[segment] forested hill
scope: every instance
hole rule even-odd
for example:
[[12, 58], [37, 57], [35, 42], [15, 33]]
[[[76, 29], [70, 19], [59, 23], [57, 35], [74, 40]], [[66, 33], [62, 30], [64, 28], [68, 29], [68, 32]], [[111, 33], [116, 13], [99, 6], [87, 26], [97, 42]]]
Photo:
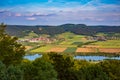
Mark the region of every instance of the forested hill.
[[38, 34], [46, 34], [53, 35], [62, 33], [67, 31], [72, 32], [76, 34], [90, 35], [94, 35], [94, 34], [102, 32], [105, 33], [120, 33], [120, 26], [88, 26], [84, 24], [63, 24], [65, 25], [53, 26], [43, 26], [39, 25], [35, 26], [17, 25], [8, 25], [6, 29], [6, 32], [10, 34], [11, 35], [20, 37], [25, 35], [30, 32], [33, 31]]

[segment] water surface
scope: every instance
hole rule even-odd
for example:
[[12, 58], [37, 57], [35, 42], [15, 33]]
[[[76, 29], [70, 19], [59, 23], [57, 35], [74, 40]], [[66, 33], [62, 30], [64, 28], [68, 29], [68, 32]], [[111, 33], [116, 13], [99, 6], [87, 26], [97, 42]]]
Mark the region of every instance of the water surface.
[[113, 59], [120, 60], [120, 57], [112, 57], [100, 56], [77, 56], [73, 58], [78, 59], [90, 61], [88, 60], [97, 61], [108, 59]]
[[26, 59], [31, 60], [35, 60], [35, 59], [43, 56], [39, 54], [36, 54], [32, 55], [27, 55], [23, 57]]
[[[120, 60], [120, 56], [118, 57], [113, 57], [99, 56], [75, 56], [74, 59], [78, 59], [85, 60], [90, 61], [88, 60], [95, 61], [99, 61], [107, 59], [113, 59]], [[42, 57], [42, 55], [40, 54], [35, 54], [33, 55], [28, 55], [24, 56], [25, 59], [34, 60], [37, 58]]]

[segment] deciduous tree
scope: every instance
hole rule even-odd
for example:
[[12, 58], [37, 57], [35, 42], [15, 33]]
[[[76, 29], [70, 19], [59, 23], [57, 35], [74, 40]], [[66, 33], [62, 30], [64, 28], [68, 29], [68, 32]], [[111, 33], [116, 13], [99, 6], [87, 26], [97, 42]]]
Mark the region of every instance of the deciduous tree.
[[17, 37], [13, 37], [5, 33], [5, 31], [6, 25], [4, 25], [3, 22], [0, 26], [0, 60], [6, 65], [15, 64], [19, 64], [21, 61], [25, 53], [25, 49], [22, 45], [17, 42], [18, 37], [17, 39]]

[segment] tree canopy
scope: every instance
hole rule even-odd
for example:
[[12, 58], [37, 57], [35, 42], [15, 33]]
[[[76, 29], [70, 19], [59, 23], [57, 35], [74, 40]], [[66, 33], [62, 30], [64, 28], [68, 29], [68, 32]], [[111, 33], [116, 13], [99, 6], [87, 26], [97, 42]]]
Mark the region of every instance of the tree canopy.
[[17, 39], [19, 38], [11, 36], [5, 33], [5, 31], [6, 25], [3, 24], [3, 22], [0, 26], [0, 59], [5, 65], [16, 64], [20, 63], [25, 53], [25, 49], [24, 46], [23, 46], [17, 42]]

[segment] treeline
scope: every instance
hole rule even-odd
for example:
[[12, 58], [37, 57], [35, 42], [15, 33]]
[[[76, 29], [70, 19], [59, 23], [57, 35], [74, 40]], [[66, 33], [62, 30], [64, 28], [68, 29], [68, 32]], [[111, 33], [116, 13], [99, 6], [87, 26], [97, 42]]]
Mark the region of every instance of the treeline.
[[36, 26], [32, 26], [16, 25], [8, 25], [6, 29], [6, 32], [10, 34], [11, 35], [17, 36], [20, 37], [27, 35], [29, 32], [33, 31], [37, 34], [44, 34], [53, 35], [60, 34], [67, 31], [70, 32], [77, 34], [87, 35], [89, 36], [93, 35], [92, 36], [98, 33], [120, 33], [120, 26], [89, 26], [82, 24], [63, 24], [65, 25], [53, 26], [38, 26], [40, 25]]
[[21, 64], [17, 65], [14, 65], [12, 64], [6, 67], [6, 65], [2, 62], [0, 62], [0, 80], [120, 80], [120, 61], [118, 60], [107, 60], [96, 63], [84, 61], [85, 60], [77, 60], [73, 59], [73, 57], [67, 55], [63, 55], [55, 53], [49, 53], [51, 54], [46, 54], [41, 57], [42, 58], [37, 58], [36, 60], [32, 61], [26, 60], [22, 60]]

